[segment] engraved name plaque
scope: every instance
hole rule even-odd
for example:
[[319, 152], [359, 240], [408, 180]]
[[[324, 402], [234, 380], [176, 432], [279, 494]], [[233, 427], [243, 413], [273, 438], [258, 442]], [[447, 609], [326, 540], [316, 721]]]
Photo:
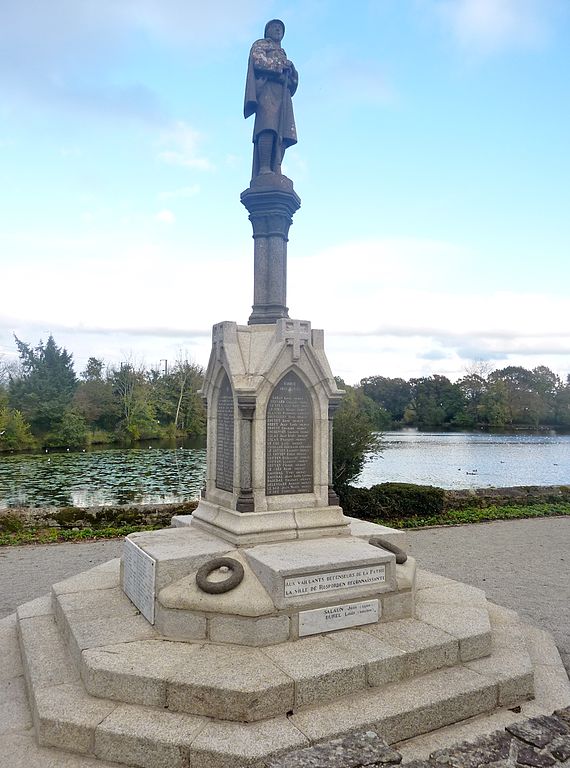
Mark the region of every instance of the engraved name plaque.
[[124, 540], [123, 559], [123, 588], [126, 595], [140, 611], [143, 616], [152, 624], [154, 623], [155, 573], [156, 561], [129, 538]]
[[233, 491], [234, 458], [234, 406], [232, 389], [227, 374], [225, 374], [220, 389], [217, 406], [216, 462], [216, 477], [215, 484], [217, 488], [231, 492]]
[[378, 622], [380, 613], [379, 600], [371, 600], [299, 612], [299, 637], [327, 632]]
[[270, 397], [267, 409], [266, 426], [266, 495], [277, 495], [313, 492], [313, 412], [311, 398], [307, 388], [296, 373], [291, 371], [279, 381]]
[[285, 597], [294, 597], [334, 590], [352, 588], [385, 582], [385, 564], [348, 569], [341, 571], [309, 574], [297, 577], [285, 578], [284, 583]]

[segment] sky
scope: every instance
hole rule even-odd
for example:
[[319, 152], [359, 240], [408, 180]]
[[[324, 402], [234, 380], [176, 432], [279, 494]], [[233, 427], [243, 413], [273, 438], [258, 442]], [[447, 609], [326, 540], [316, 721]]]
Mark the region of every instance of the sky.
[[564, 378], [570, 371], [570, 4], [565, 0], [252, 0], [19, 0], [3, 0], [0, 30], [0, 362], [17, 358], [13, 335], [34, 345], [51, 335], [73, 355], [78, 374], [92, 355], [114, 365], [127, 359], [160, 369], [180, 358], [207, 365], [213, 324], [227, 319], [246, 324], [253, 298], [253, 243], [250, 223], [238, 196], [250, 183], [253, 119], [242, 118], [248, 52], [270, 18], [283, 18], [286, 28], [283, 46], [299, 73], [299, 88], [293, 99], [299, 142], [286, 153], [284, 167], [302, 201], [289, 234], [287, 302], [291, 316], [323, 329], [332, 371], [351, 385], [370, 375], [406, 378], [442, 374], [455, 381], [475, 366], [546, 365]]

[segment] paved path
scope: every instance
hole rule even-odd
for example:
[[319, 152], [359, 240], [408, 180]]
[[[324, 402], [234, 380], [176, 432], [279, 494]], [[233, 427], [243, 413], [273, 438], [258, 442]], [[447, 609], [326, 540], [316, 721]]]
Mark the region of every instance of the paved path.
[[[482, 588], [493, 601], [518, 611], [522, 616], [553, 634], [568, 672], [570, 673], [570, 517], [504, 521], [476, 525], [434, 528], [409, 532], [409, 550], [421, 567]], [[0, 618], [14, 611], [19, 604], [48, 592], [52, 583], [120, 555], [121, 541], [114, 540], [91, 543], [69, 543], [52, 545], [0, 548]]]
[[483, 589], [491, 601], [515, 610], [528, 621], [552, 633], [567, 671], [570, 676], [570, 517], [501, 521], [474, 525], [434, 528], [408, 532], [409, 551], [421, 567]]

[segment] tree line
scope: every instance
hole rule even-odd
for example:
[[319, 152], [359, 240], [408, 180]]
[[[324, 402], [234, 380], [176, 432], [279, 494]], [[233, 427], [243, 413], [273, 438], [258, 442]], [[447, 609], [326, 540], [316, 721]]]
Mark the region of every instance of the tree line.
[[36, 347], [15, 338], [20, 360], [16, 364], [0, 363], [0, 450], [19, 450], [43, 448], [81, 448], [89, 445], [163, 438], [196, 437], [205, 434], [205, 411], [198, 391], [202, 385], [203, 371], [201, 367], [187, 360], [179, 359], [168, 371], [160, 372], [128, 359], [118, 365], [105, 365], [103, 360], [91, 357], [78, 377], [75, 371], [72, 355], [57, 345], [51, 334], [46, 343], [40, 341]]
[[517, 365], [489, 371], [470, 372], [453, 384], [446, 376], [435, 375], [407, 380], [375, 376], [362, 379], [358, 387], [363, 396], [370, 399], [376, 408], [374, 416], [379, 428], [400, 425], [427, 427], [453, 426], [467, 428], [493, 427], [508, 428], [570, 427], [570, 374], [564, 382], [546, 366], [539, 366], [529, 370]]
[[[75, 373], [73, 357], [51, 337], [35, 346], [15, 338], [20, 360], [11, 364], [0, 361], [0, 451], [48, 448], [81, 448], [89, 445], [163, 438], [196, 437], [205, 435], [206, 414], [199, 392], [203, 379], [202, 367], [181, 358], [168, 370], [158, 371], [128, 359], [117, 365], [106, 365], [103, 360], [91, 356], [79, 376]], [[338, 483], [358, 474], [368, 453], [377, 451], [379, 446], [375, 432], [398, 426], [478, 428], [482, 427], [527, 428], [551, 427], [570, 428], [570, 375], [563, 381], [547, 367], [539, 366], [530, 370], [515, 365], [487, 372], [480, 366], [454, 383], [442, 375], [408, 379], [375, 376], [364, 378], [354, 388], [336, 380], [347, 391], [335, 420], [335, 473]]]

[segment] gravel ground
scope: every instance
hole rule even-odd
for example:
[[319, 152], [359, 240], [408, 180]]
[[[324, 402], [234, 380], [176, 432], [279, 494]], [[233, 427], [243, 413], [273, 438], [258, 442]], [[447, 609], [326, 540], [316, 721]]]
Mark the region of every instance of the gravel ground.
[[[516, 610], [527, 620], [553, 633], [566, 668], [570, 675], [570, 517], [504, 521], [474, 525], [434, 528], [408, 532], [409, 553], [416, 558], [420, 567], [463, 581], [483, 589], [492, 601]], [[91, 543], [74, 543], [0, 548], [0, 618], [9, 614], [21, 603], [47, 593], [52, 583], [120, 555], [122, 542], [114, 540]]]

